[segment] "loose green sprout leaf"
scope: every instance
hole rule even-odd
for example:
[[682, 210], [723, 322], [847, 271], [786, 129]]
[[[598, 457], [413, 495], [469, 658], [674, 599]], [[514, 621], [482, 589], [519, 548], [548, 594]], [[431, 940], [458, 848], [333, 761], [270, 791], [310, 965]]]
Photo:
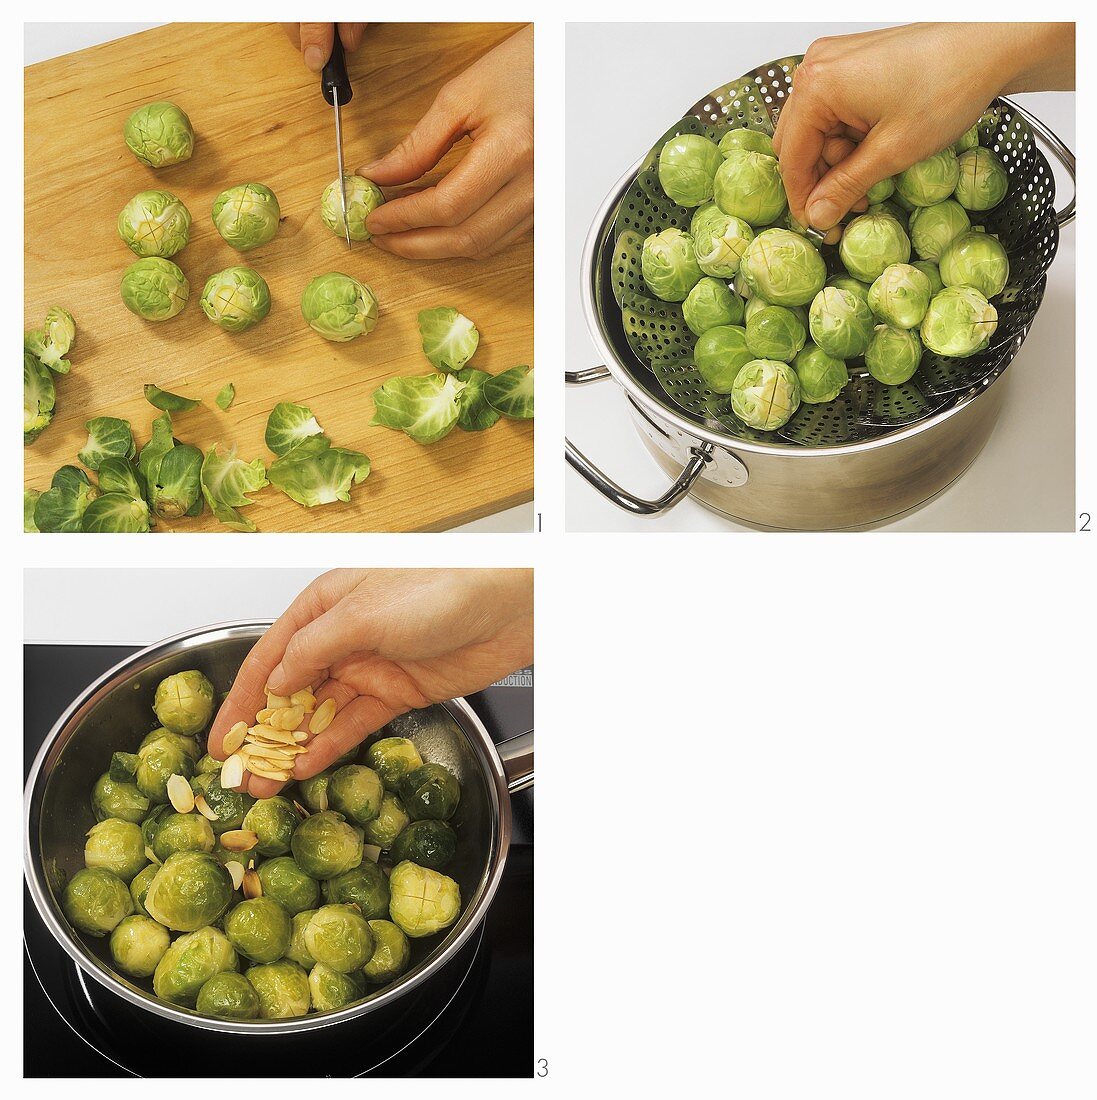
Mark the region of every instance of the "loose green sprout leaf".
[[147, 500], [147, 491], [140, 473], [128, 458], [110, 457], [102, 460], [98, 468], [98, 487], [102, 494], [123, 494], [134, 500]]
[[201, 510], [200, 478], [203, 461], [202, 452], [196, 447], [186, 444], [175, 444], [163, 457], [148, 484], [149, 500], [158, 516], [167, 519], [176, 519], [186, 515], [197, 515]]
[[520, 365], [502, 372], [484, 383], [484, 396], [491, 406], [506, 417], [516, 419], [532, 419], [534, 415], [534, 370], [528, 366]]
[[223, 387], [216, 397], [215, 402], [220, 409], [227, 411], [232, 405], [235, 399], [235, 389], [234, 384], [230, 382]]
[[81, 519], [86, 509], [98, 494], [82, 469], [67, 464], [57, 471], [52, 479], [51, 488], [40, 496], [35, 509], [35, 522], [40, 532], [75, 532], [81, 530]]
[[112, 457], [132, 459], [136, 453], [136, 449], [129, 421], [113, 417], [95, 417], [85, 423], [89, 434], [87, 442], [78, 455], [79, 460], [91, 470], [97, 470], [104, 459]]
[[355, 451], [332, 447], [324, 436], [312, 436], [275, 460], [268, 472], [270, 482], [297, 503], [309, 507], [341, 501], [350, 501], [350, 487], [361, 483], [370, 474], [370, 462], [367, 456]]
[[238, 509], [255, 503], [246, 494], [264, 488], [268, 483], [264, 464], [258, 459], [248, 463], [236, 456], [235, 448], [230, 449], [226, 455], [220, 455], [216, 443], [207, 454], [201, 468], [201, 488], [206, 501], [218, 520], [233, 530], [249, 532], [256, 530], [254, 523], [241, 515]]
[[170, 413], [166, 412], [153, 421], [150, 440], [141, 450], [138, 460], [139, 469], [146, 483], [150, 484], [154, 481], [163, 458], [174, 445], [172, 420]]
[[310, 437], [322, 435], [323, 430], [308, 407], [290, 402], [280, 402], [270, 413], [265, 432], [265, 441], [269, 449], [277, 455], [284, 455]]
[[424, 352], [429, 361], [439, 370], [457, 371], [464, 367], [478, 347], [479, 333], [472, 321], [450, 306], [419, 311], [418, 324]]
[[489, 373], [470, 367], [455, 372], [457, 378], [466, 384], [459, 396], [458, 426], [465, 431], [480, 431], [492, 427], [499, 419], [501, 414], [488, 403], [483, 391], [484, 384], [492, 377]]
[[144, 384], [144, 394], [149, 403], [162, 411], [169, 412], [181, 412], [191, 410], [200, 404], [200, 400], [189, 398], [164, 390], [153, 384]]
[[379, 309], [377, 299], [369, 286], [345, 274], [330, 272], [315, 278], [304, 291], [301, 303], [302, 314], [307, 323], [324, 338], [336, 342], [345, 342], [372, 331], [378, 321]]
[[228, 244], [239, 251], [247, 251], [270, 242], [277, 233], [281, 214], [277, 198], [271, 189], [261, 184], [250, 183], [232, 187], [221, 193], [215, 201], [212, 210], [212, 219], [218, 232]]
[[[363, 176], [347, 174], [344, 178], [350, 239], [360, 241], [368, 241], [372, 236], [365, 224], [368, 217], [378, 206], [385, 202], [385, 198], [379, 187]], [[342, 197], [338, 178], [324, 190], [321, 202], [321, 219], [324, 225], [339, 237], [345, 237], [345, 231], [342, 207]]]
[[194, 145], [194, 133], [189, 118], [181, 109], [171, 102], [163, 101], [144, 105], [133, 112], [126, 121], [124, 128], [124, 138], [127, 145], [140, 162], [154, 168], [159, 168], [185, 161], [191, 157]]
[[137, 257], [157, 256], [167, 258], [181, 251], [188, 244], [191, 215], [183, 202], [170, 192], [159, 190], [141, 191], [125, 205], [117, 218], [117, 227], [120, 238]]
[[24, 489], [24, 533], [38, 533], [39, 530], [35, 522], [34, 514], [37, 503], [42, 494], [40, 491], [31, 489]]
[[422, 444], [429, 444], [444, 438], [457, 423], [460, 412], [460, 395], [466, 384], [450, 374], [435, 374], [421, 377], [399, 377], [391, 379], [374, 392], [375, 416], [372, 423], [403, 431], [413, 440]]
[[99, 496], [91, 502], [83, 513], [80, 530], [87, 533], [141, 533], [150, 531], [149, 506], [142, 500], [135, 499], [124, 493], [110, 493]]
[[34, 441], [51, 422], [56, 401], [56, 391], [51, 373], [30, 351], [24, 351], [24, 445], [28, 445]]
[[24, 336], [24, 348], [32, 353], [46, 366], [60, 374], [68, 374], [72, 366], [64, 357], [74, 344], [76, 333], [75, 321], [70, 313], [61, 307], [53, 306], [48, 310], [43, 328], [26, 332]]

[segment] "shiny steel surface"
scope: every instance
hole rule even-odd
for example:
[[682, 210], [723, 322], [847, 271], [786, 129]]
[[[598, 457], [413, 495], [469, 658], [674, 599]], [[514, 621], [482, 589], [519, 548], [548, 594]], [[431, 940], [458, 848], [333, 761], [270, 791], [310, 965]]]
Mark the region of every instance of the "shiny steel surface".
[[349, 223], [347, 219], [347, 201], [341, 125], [341, 109], [338, 94], [338, 89], [333, 87], [332, 91], [335, 122], [337, 153], [338, 176], [340, 187], [341, 206], [344, 225], [345, 237], [348, 248], [351, 248], [351, 239], [349, 231]]

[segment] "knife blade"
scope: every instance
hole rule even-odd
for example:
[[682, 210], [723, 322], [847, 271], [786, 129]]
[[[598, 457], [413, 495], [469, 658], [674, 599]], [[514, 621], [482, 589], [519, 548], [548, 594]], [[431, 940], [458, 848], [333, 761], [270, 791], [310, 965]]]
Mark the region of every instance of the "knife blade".
[[341, 107], [351, 101], [353, 92], [347, 72], [344, 52], [337, 25], [333, 29], [334, 35], [331, 55], [321, 74], [321, 88], [324, 99], [334, 108], [338, 174], [342, 215], [347, 246], [352, 247], [347, 212], [347, 201], [342, 139], [341, 114]]

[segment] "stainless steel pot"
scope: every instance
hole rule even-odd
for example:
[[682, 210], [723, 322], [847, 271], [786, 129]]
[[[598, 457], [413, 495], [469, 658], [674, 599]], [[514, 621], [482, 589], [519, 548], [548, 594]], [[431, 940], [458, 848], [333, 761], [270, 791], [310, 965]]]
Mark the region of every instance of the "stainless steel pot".
[[460, 885], [464, 910], [441, 942], [412, 941], [412, 965], [397, 983], [382, 989], [360, 1004], [335, 1012], [277, 1021], [233, 1021], [212, 1019], [164, 1002], [113, 969], [106, 940], [87, 941], [70, 926], [59, 905], [64, 879], [83, 867], [84, 834], [94, 822], [89, 795], [95, 780], [108, 768], [112, 751], [135, 747], [153, 725], [151, 703], [156, 684], [166, 675], [194, 667], [202, 669], [220, 693], [228, 690], [242, 661], [270, 622], [233, 622], [188, 632], [149, 647], [123, 661], [90, 685], [67, 709], [47, 736], [32, 766], [25, 792], [25, 875], [37, 909], [56, 940], [83, 972], [126, 1001], [176, 1024], [238, 1034], [274, 1036], [323, 1028], [382, 1012], [449, 964], [481, 925], [499, 884], [511, 837], [510, 793], [533, 784], [533, 732], [524, 733], [496, 747], [468, 702], [460, 698], [402, 716], [388, 728], [413, 740], [426, 759], [443, 763], [456, 774], [463, 789], [456, 822], [459, 848], [450, 874]]

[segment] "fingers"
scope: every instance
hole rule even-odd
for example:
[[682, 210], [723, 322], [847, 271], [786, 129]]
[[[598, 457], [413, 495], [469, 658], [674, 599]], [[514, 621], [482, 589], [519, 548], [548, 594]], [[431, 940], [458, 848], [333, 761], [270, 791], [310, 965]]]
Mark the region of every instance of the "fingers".
[[330, 57], [334, 38], [334, 25], [330, 23], [300, 23], [299, 42], [305, 65], [312, 72], [320, 72]]
[[370, 735], [395, 718], [400, 712], [391, 708], [372, 696], [358, 696], [340, 710], [328, 729], [310, 742], [308, 751], [297, 758], [294, 778], [307, 779], [326, 769], [341, 756], [356, 747]]
[[782, 113], [774, 143], [775, 152], [779, 150], [780, 169], [790, 208], [794, 216], [805, 225], [813, 225], [806, 216], [806, 201], [817, 183], [820, 175], [818, 165], [823, 156], [826, 132], [810, 117], [808, 110], [798, 110], [795, 95]]
[[453, 109], [449, 93], [443, 88], [426, 114], [409, 134], [396, 147], [383, 157], [359, 168], [358, 172], [382, 187], [407, 183], [417, 179], [435, 166], [452, 146], [465, 132], [465, 118], [461, 111]]
[[355, 606], [344, 601], [325, 613], [300, 626], [287, 641], [279, 661], [269, 672], [267, 682], [275, 693], [288, 695], [319, 680], [331, 665], [352, 653], [371, 648], [365, 622]]
[[844, 159], [833, 166], [812, 190], [807, 199], [807, 215], [812, 226], [821, 229], [831, 229], [860, 200], [864, 198], [869, 188], [878, 181], [892, 175], [902, 167], [901, 160], [895, 156], [894, 145], [881, 127], [877, 127]]
[[363, 39], [366, 28], [368, 24], [364, 23], [338, 23], [338, 28], [340, 39], [346, 51], [353, 52], [359, 48]]

